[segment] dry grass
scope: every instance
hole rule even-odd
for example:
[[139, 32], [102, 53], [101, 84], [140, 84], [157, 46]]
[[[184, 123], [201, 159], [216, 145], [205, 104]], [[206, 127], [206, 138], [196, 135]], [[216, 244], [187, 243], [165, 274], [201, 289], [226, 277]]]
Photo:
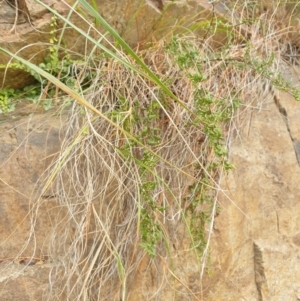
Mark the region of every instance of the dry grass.
[[[193, 35], [178, 38], [177, 55], [184, 54], [191, 50], [197, 51], [197, 58], [185, 68], [179, 68], [175, 57], [166, 51], [167, 42], [162, 40], [138, 54], [180, 100], [184, 103], [185, 107], [169, 97], [151, 81], [128, 68], [113, 58], [94, 58], [89, 66], [93, 71], [92, 83], [84, 95], [85, 99], [116, 124], [131, 135], [138, 138], [141, 144], [136, 143], [115, 125], [98, 116], [76, 103], [71, 106], [68, 118], [61, 131], [64, 137], [60, 153], [53, 165], [50, 174], [54, 179], [49, 189], [56, 198], [59, 213], [53, 223], [48, 257], [58, 262], [57, 269], [51, 272], [49, 291], [45, 293], [44, 300], [125, 300], [133, 289], [138, 298], [161, 300], [168, 297], [170, 301], [188, 295], [190, 299], [200, 300], [203, 296], [203, 288], [190, 289], [182, 271], [188, 273], [182, 265], [185, 260], [192, 257], [195, 263], [193, 271], [201, 282], [205, 272], [209, 250], [209, 242], [217, 207], [218, 193], [225, 193], [219, 185], [223, 175], [226, 156], [218, 157], [208, 134], [206, 121], [197, 115], [201, 109], [196, 101], [196, 92], [202, 91], [202, 98], [211, 98], [212, 102], [209, 107], [212, 114], [221, 114], [228, 109], [227, 123], [222, 123], [224, 138], [219, 141], [230, 151], [231, 137], [238, 136], [245, 111], [260, 110], [266, 101], [273, 101], [271, 91], [277, 82], [277, 75], [282, 64], [297, 63], [298, 47], [296, 18], [292, 15], [295, 10], [278, 5], [266, 10], [246, 1], [238, 1], [231, 5], [235, 24], [243, 20], [240, 26], [236, 25], [233, 37], [228, 32], [228, 45], [216, 50], [211, 47], [212, 35], [200, 38]], [[206, 242], [194, 237], [189, 210], [201, 193], [209, 195], [213, 203], [200, 203], [193, 208], [192, 214], [198, 215], [207, 210], [206, 223], [194, 225], [202, 228]], [[141, 248], [142, 221], [146, 213], [153, 219], [152, 229], [148, 228], [151, 237], [158, 235], [155, 257], [151, 259], [147, 254], [147, 248]], [[155, 283], [150, 287], [135, 287], [141, 282], [136, 271], [144, 264], [151, 275], [159, 275], [160, 283]], [[32, 216], [33, 226], [39, 215], [39, 208], [45, 200], [40, 199], [33, 206]], [[189, 75], [200, 75], [204, 79], [195, 84]], [[145, 183], [155, 182], [154, 187], [145, 192]], [[238, 97], [242, 103], [237, 110], [232, 110]], [[215, 22], [214, 33], [225, 26]], [[196, 193], [190, 188], [194, 185], [203, 187]], [[196, 251], [199, 244], [203, 244], [201, 257]], [[129, 63], [139, 68], [135, 62], [122, 54]], [[217, 164], [216, 168], [209, 170], [212, 162]], [[179, 253], [183, 255], [183, 262], [179, 260]], [[170, 289], [175, 295], [167, 295]], [[217, 126], [221, 119], [216, 119]]]

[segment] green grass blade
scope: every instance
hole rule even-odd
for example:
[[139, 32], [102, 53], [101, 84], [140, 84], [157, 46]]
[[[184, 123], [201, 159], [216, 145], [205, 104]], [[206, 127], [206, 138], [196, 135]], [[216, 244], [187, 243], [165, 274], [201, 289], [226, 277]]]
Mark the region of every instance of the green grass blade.
[[90, 14], [110, 33], [123, 48], [138, 64], [144, 71], [148, 78], [152, 80], [156, 84], [170, 97], [180, 104], [184, 108], [191, 113], [184, 103], [177, 98], [172, 92], [159, 78], [156, 74], [152, 72], [149, 68], [143, 61], [136, 53], [116, 31], [110, 25], [88, 2], [84, 0], [77, 0], [84, 8]]
[[186, 110], [191, 114], [194, 115], [194, 114], [180, 99], [176, 97], [170, 89], [161, 81], [157, 75], [150, 70], [150, 69], [143, 61], [135, 52], [124, 40], [101, 16], [93, 7], [84, 0], [78, 0], [78, 1], [88, 13], [92, 15], [95, 19], [99, 21], [102, 26], [109, 32], [130, 56], [135, 60], [142, 70], [139, 69], [125, 60], [120, 57], [115, 53], [94, 39], [84, 31], [78, 27], [68, 19], [63, 16], [46, 4], [39, 0], [34, 0], [38, 3], [46, 8], [52, 13], [58, 17], [66, 24], [67, 24], [73, 28], [88, 40], [101, 49], [106, 53], [113, 58], [117, 60], [125, 66], [131, 69], [144, 77], [149, 79], [162, 89], [164, 93], [172, 99], [177, 102]]

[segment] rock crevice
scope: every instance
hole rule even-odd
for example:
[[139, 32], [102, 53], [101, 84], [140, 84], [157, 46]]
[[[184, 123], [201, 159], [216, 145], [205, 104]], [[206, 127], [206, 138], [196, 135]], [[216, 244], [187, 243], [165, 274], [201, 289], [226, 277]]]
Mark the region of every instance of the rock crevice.
[[274, 96], [274, 100], [279, 112], [280, 113], [285, 124], [291, 140], [293, 145], [296, 157], [299, 166], [300, 168], [300, 141], [299, 141], [293, 137], [293, 134], [289, 125], [289, 120], [288, 115], [286, 110], [280, 101], [279, 96], [278, 98], [275, 94]]
[[253, 244], [254, 262], [254, 274], [258, 295], [258, 300], [260, 301], [264, 301], [263, 296], [268, 295], [268, 289], [267, 282], [264, 269], [263, 256], [262, 251], [258, 245], [258, 244], [254, 242]]

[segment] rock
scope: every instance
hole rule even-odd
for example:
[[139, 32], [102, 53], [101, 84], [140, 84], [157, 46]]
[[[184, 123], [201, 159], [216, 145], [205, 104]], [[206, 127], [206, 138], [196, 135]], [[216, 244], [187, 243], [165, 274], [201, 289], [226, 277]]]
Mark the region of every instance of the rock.
[[[50, 269], [55, 267], [54, 263], [47, 260], [47, 243], [48, 235], [51, 229], [51, 220], [57, 213], [54, 209], [57, 205], [54, 199], [46, 199], [42, 206], [42, 210], [38, 220], [34, 227], [30, 223], [32, 203], [41, 192], [41, 180], [54, 155], [60, 150], [59, 137], [59, 130], [61, 123], [60, 116], [55, 116], [54, 112], [32, 115], [35, 110], [31, 105], [27, 111], [23, 108], [12, 113], [1, 120], [0, 127], [1, 134], [0, 139], [0, 188], [1, 192], [0, 213], [0, 231], [1, 235], [0, 256], [0, 300], [40, 300], [44, 290], [48, 285]], [[26, 243], [31, 231], [35, 232], [34, 238]]]
[[1, 289], [0, 296], [1, 300], [10, 301], [22, 301], [37, 300], [41, 300], [43, 294], [48, 288], [49, 271], [56, 266], [46, 262], [37, 262], [36, 264], [28, 266], [18, 263], [6, 262], [2, 262], [0, 265], [1, 276], [0, 279], [0, 285]]
[[261, 110], [248, 115], [248, 122], [251, 118], [251, 126], [248, 134], [248, 128], [244, 126], [239, 129], [239, 134], [232, 142], [230, 148], [230, 156], [235, 168], [223, 181], [222, 188], [225, 192], [220, 200], [221, 214], [216, 218], [214, 236], [211, 246], [211, 256], [215, 264], [215, 273], [211, 280], [212, 284], [204, 300], [270, 300], [274, 301], [295, 300], [300, 289], [299, 261], [300, 251], [298, 243], [300, 222], [298, 217], [300, 213], [299, 201], [300, 195], [299, 187], [300, 171], [298, 160], [298, 144], [297, 140], [300, 134], [299, 122], [297, 117], [300, 113], [300, 103], [295, 101], [290, 94], [281, 92], [278, 96], [279, 104], [286, 110], [286, 116], [282, 116], [282, 110], [274, 102], [264, 103]]

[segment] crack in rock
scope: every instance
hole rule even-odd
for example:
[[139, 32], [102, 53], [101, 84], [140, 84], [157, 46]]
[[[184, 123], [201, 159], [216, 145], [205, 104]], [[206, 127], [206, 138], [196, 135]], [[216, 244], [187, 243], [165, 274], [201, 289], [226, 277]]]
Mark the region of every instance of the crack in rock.
[[255, 243], [253, 243], [254, 261], [254, 274], [256, 286], [258, 294], [258, 301], [264, 301], [263, 296], [269, 295], [268, 294], [268, 288], [264, 270], [263, 259], [262, 251], [260, 247]]
[[282, 117], [285, 124], [291, 140], [293, 145], [297, 161], [299, 166], [300, 166], [300, 141], [297, 140], [293, 138], [293, 136], [291, 132], [288, 120], [288, 116], [286, 110], [282, 105], [280, 102], [279, 98], [274, 94], [274, 101], [279, 112]]

